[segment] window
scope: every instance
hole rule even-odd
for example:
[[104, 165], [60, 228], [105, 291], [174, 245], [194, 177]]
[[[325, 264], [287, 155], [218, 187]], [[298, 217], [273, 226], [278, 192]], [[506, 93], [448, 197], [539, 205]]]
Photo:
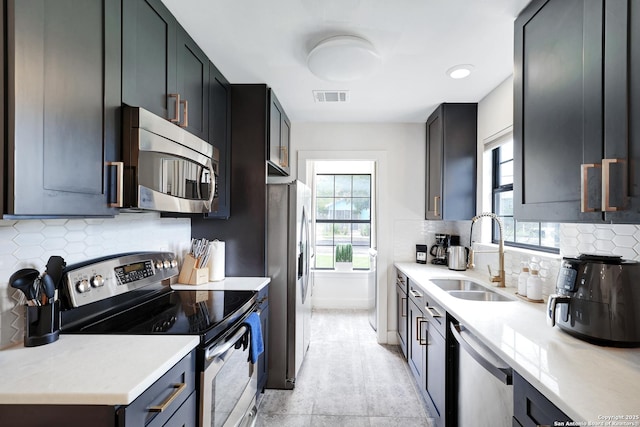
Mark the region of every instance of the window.
[[[513, 170], [513, 142], [512, 139], [492, 150], [493, 175], [492, 180], [492, 209], [501, 219], [503, 223], [503, 236], [506, 244], [514, 246], [559, 253], [559, 242], [560, 232], [558, 223], [536, 222], [526, 222], [516, 220], [513, 215], [513, 181], [514, 177]], [[497, 227], [493, 226], [493, 242], [497, 244], [499, 237]]]
[[371, 174], [366, 174], [316, 174], [315, 215], [315, 245], [316, 249], [315, 268], [320, 269], [334, 269], [335, 246], [339, 244], [351, 243], [353, 247], [353, 269], [370, 269], [369, 250], [371, 243]]

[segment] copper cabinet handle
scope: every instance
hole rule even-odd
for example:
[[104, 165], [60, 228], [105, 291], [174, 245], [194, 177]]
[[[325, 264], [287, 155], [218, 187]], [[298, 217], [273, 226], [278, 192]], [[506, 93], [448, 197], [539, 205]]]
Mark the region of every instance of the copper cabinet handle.
[[184, 128], [188, 127], [189, 126], [188, 115], [188, 102], [185, 98], [185, 100], [182, 100], [178, 102], [183, 105], [184, 111], [183, 109], [183, 114], [184, 120], [178, 125]]
[[288, 167], [288, 150], [286, 146], [281, 146], [280, 149], [280, 166], [283, 167]]
[[149, 407], [148, 410], [150, 412], [162, 412], [169, 407], [174, 400], [179, 396], [186, 387], [186, 383], [173, 384], [172, 386], [174, 390], [168, 398], [163, 402], [159, 405]]
[[169, 99], [170, 98], [175, 98], [175, 105], [174, 109], [175, 113], [174, 118], [168, 119], [172, 122], [175, 123], [179, 123], [180, 121], [180, 94], [178, 93], [168, 94]]
[[602, 164], [594, 163], [588, 164], [582, 164], [581, 167], [581, 212], [596, 212], [596, 208], [589, 208], [588, 191], [588, 170], [594, 168], [600, 168]]
[[422, 294], [417, 291], [413, 289], [410, 289], [409, 291], [414, 298], [422, 298]]
[[123, 178], [124, 162], [106, 162], [106, 166], [115, 166], [117, 171], [116, 180], [116, 201], [113, 203], [109, 203], [107, 207], [112, 207], [119, 208], [123, 207]]
[[406, 310], [405, 312], [407, 298], [405, 297], [401, 297], [402, 310], [401, 311], [401, 317], [407, 318]]
[[435, 217], [439, 217], [440, 215], [438, 209], [440, 203], [441, 196], [434, 196], [434, 215]]
[[[602, 211], [607, 212], [612, 212], [624, 210], [624, 206], [620, 207], [612, 206], [610, 204], [610, 168], [611, 164], [624, 164], [626, 160], [622, 159], [615, 158], [611, 159], [602, 159]], [[623, 195], [627, 195], [627, 185], [626, 172], [625, 174], [625, 178], [623, 181]]]

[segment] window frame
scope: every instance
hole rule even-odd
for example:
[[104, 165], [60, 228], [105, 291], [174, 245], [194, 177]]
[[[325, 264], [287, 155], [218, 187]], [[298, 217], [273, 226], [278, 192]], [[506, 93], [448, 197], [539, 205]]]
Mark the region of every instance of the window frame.
[[[502, 193], [513, 191], [513, 181], [509, 184], [499, 185], [500, 179], [500, 167], [502, 163], [500, 159], [500, 150], [508, 141], [491, 148], [491, 202], [492, 212], [498, 212], [496, 204], [497, 196]], [[512, 213], [514, 228], [514, 240], [504, 240], [505, 245], [518, 248], [550, 253], [559, 254], [560, 250], [559, 248], [519, 242], [515, 241], [518, 221]], [[496, 224], [492, 221], [492, 243], [499, 244], [499, 231]], [[538, 223], [538, 242], [542, 242], [542, 224], [547, 222], [539, 221], [519, 221], [529, 223]], [[513, 142], [512, 137], [509, 141]], [[513, 158], [511, 161], [515, 161]], [[504, 217], [505, 215], [499, 216]]]
[[[347, 224], [351, 229], [349, 240], [353, 248], [358, 247], [364, 247], [371, 248], [373, 219], [372, 221], [373, 177], [373, 173], [318, 173], [314, 176], [333, 176], [334, 178], [338, 176], [349, 176], [353, 178], [355, 176], [365, 176], [369, 177], [369, 220], [359, 219], [321, 219], [317, 218], [317, 201], [318, 197], [316, 189], [313, 195], [314, 203], [314, 233], [314, 245], [316, 249], [316, 255], [318, 252], [317, 247], [332, 247], [332, 263], [333, 267], [317, 267], [317, 256], [314, 262], [313, 270], [324, 271], [336, 271], [335, 264], [335, 247], [336, 249], [335, 230], [332, 235], [332, 245], [326, 245], [318, 244], [315, 233], [317, 232], [316, 224]], [[370, 230], [368, 238], [368, 246], [362, 245], [353, 245], [353, 224], [368, 224]], [[354, 266], [352, 270], [363, 271], [368, 271], [372, 268], [370, 264], [368, 268], [358, 268]], [[353, 184], [352, 186], [350, 199], [364, 198], [362, 197], [353, 197]], [[334, 185], [333, 198], [337, 200], [336, 193], [334, 180]]]

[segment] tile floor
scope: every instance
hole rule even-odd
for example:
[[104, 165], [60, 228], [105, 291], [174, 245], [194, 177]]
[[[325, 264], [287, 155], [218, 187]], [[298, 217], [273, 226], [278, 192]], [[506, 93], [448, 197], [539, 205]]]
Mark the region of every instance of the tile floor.
[[318, 310], [313, 312], [311, 344], [297, 379], [295, 390], [266, 390], [260, 402], [257, 423], [258, 427], [276, 426], [281, 427], [300, 426], [389, 427], [393, 426], [412, 427], [431, 427], [432, 423], [413, 382], [408, 366], [398, 346], [377, 344], [374, 330], [369, 325], [366, 310]]

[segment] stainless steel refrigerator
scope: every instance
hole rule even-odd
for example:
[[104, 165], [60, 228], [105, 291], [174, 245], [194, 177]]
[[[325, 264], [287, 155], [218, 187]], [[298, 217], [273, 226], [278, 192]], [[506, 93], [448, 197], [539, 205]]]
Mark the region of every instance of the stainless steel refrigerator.
[[268, 276], [272, 278], [269, 287], [269, 308], [270, 312], [268, 336], [268, 375], [266, 388], [285, 389], [293, 389], [299, 371], [310, 343], [311, 298], [310, 285], [311, 235], [310, 225], [311, 211], [311, 190], [303, 183], [296, 181], [286, 184], [267, 184], [267, 240], [266, 244]]

